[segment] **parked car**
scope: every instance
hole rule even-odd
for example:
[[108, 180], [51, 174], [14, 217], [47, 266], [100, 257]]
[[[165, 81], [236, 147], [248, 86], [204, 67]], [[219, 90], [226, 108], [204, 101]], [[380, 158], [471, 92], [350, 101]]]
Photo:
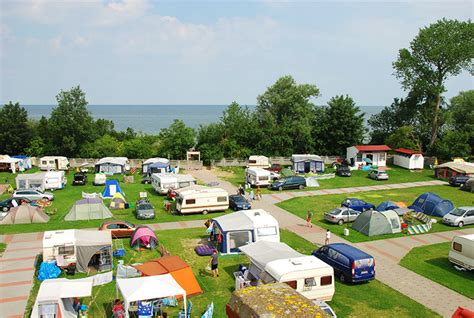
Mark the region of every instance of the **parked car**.
[[233, 209], [235, 211], [242, 210], [246, 210], [251, 209], [251, 205], [245, 197], [239, 194], [235, 194], [237, 195], [229, 195], [229, 208]]
[[136, 228], [134, 224], [124, 221], [116, 220], [111, 221], [103, 222], [99, 228], [99, 230], [110, 230], [111, 232], [112, 238], [122, 238], [131, 237]]
[[350, 208], [357, 211], [363, 212], [370, 209], [375, 209], [375, 205], [371, 204], [359, 199], [353, 198], [347, 198], [341, 202], [341, 207], [345, 207]]
[[12, 197], [17, 198], [26, 198], [32, 201], [42, 200], [43, 199], [51, 201], [55, 199], [53, 193], [49, 192], [42, 192], [38, 190], [34, 189], [21, 189], [23, 190], [18, 190], [14, 191]]
[[[0, 210], [4, 212], [5, 212], [9, 211], [12, 207], [19, 205], [23, 202], [26, 203], [30, 203], [32, 202], [30, 199], [22, 197], [17, 197], [13, 198], [14, 197], [1, 201], [0, 202]], [[16, 205], [12, 202], [13, 201], [16, 201]]]
[[467, 182], [470, 178], [469, 176], [459, 175], [455, 175], [457, 176], [451, 176], [449, 179], [449, 184], [452, 186], [458, 187], [461, 186]]
[[320, 259], [334, 268], [334, 275], [339, 277], [341, 282], [362, 282], [372, 280], [375, 278], [375, 259], [370, 255], [350, 245], [343, 243], [332, 243], [324, 246], [313, 252], [312, 255]]
[[275, 172], [280, 173], [282, 169], [283, 168], [281, 164], [273, 164], [268, 168], [267, 169], [267, 170]]
[[74, 174], [74, 178], [72, 184], [75, 185], [86, 185], [87, 183], [87, 174], [80, 172]]
[[155, 212], [153, 207], [149, 201], [147, 200], [140, 200], [136, 202], [136, 215], [137, 219], [151, 219], [155, 218]]
[[447, 214], [442, 218], [442, 223], [453, 226], [457, 226], [462, 227], [465, 225], [474, 224], [474, 206], [469, 206], [471, 207], [460, 207], [456, 209], [455, 209]]
[[338, 176], [345, 177], [349, 177], [351, 176], [351, 172], [349, 166], [345, 165], [337, 165], [336, 168], [336, 173]]
[[281, 178], [281, 175], [279, 173], [272, 171], [270, 173], [270, 180], [274, 182], [275, 181], [276, 181]]
[[306, 180], [304, 177], [298, 176], [289, 176], [276, 181], [272, 183], [269, 187], [269, 188], [273, 190], [277, 190], [281, 191], [285, 189], [298, 189], [296, 188], [303, 189], [306, 185]]
[[337, 224], [341, 225], [345, 223], [346, 222], [353, 222], [358, 216], [361, 212], [345, 207], [339, 207], [341, 208], [336, 208], [326, 213], [325, 213], [324, 217], [326, 221]]
[[373, 170], [368, 174], [369, 178], [376, 180], [388, 180], [389, 178], [388, 174], [384, 171], [378, 170]]

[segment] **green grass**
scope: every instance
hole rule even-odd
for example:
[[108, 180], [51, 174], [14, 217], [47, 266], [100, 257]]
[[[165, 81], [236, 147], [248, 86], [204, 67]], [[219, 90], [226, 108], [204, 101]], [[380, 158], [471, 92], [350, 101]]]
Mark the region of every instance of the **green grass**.
[[[430, 169], [426, 169], [419, 171], [410, 171], [410, 170], [395, 166], [390, 166], [388, 172], [389, 176], [389, 180], [385, 181], [379, 181], [368, 178], [368, 171], [364, 171], [354, 170], [351, 177], [343, 177], [335, 176], [334, 178], [322, 180], [318, 180], [320, 187], [308, 187], [303, 191], [322, 189], [326, 189], [367, 186], [385, 184], [389, 184], [433, 180], [434, 176], [434, 172]], [[244, 183], [245, 167], [219, 167], [222, 177], [220, 177], [236, 186]], [[335, 172], [333, 168], [327, 168], [323, 174], [331, 173]], [[262, 188], [262, 193], [275, 193], [267, 188]], [[287, 191], [302, 191], [298, 189], [293, 190], [284, 190]]]
[[4, 243], [0, 243], [0, 258], [3, 254], [3, 253], [5, 250], [7, 246], [8, 245]]
[[448, 242], [413, 248], [400, 262], [400, 265], [414, 272], [438, 283], [459, 293], [472, 299], [474, 299], [474, 273], [467, 271], [459, 271], [455, 269], [453, 265], [448, 259], [448, 254], [452, 243]]
[[[220, 277], [216, 278], [211, 277], [204, 269], [209, 261], [209, 257], [201, 257], [196, 255], [193, 248], [200, 241], [206, 240], [207, 236], [203, 229], [171, 230], [157, 232], [158, 238], [172, 254], [180, 256], [190, 265], [204, 293], [189, 298], [193, 303], [193, 309], [192, 318], [200, 315], [211, 301], [215, 304], [215, 317], [225, 317], [225, 305], [228, 301], [234, 288], [234, 280], [233, 273], [238, 268], [239, 264], [248, 264], [247, 257], [240, 255], [233, 255], [221, 256], [219, 260]], [[396, 312], [397, 317], [413, 317], [413, 312], [417, 313], [417, 317], [433, 317], [438, 316], [420, 304], [375, 280], [365, 284], [349, 285], [336, 282], [336, 293], [330, 304], [340, 317], [390, 317]], [[90, 305], [89, 317], [111, 317], [110, 303], [115, 299], [115, 283], [110, 283], [102, 286], [94, 287], [92, 298], [84, 301]], [[291, 232], [281, 230], [281, 240], [302, 253], [309, 254], [315, 248], [313, 244]], [[126, 264], [143, 261], [159, 257], [157, 251], [146, 251], [136, 252], [127, 247], [126, 255], [124, 259]], [[34, 287], [30, 295], [28, 312], [29, 312], [39, 289], [39, 282], [35, 279]], [[176, 316], [178, 308], [170, 308], [166, 310], [172, 317]], [[81, 278], [85, 275], [76, 275], [77, 278]], [[115, 265], [118, 260], [114, 260]]]
[[[72, 186], [73, 173], [68, 173], [68, 183], [64, 189], [54, 191], [55, 198], [51, 206], [46, 209], [46, 211], [57, 210], [57, 214], [51, 215], [49, 222], [44, 224], [30, 224], [4, 225], [0, 226], [0, 234], [22, 233], [74, 228], [78, 229], [83, 228], [98, 228], [104, 220], [78, 221], [64, 221], [64, 217], [76, 201], [82, 199], [82, 192], [102, 192], [105, 186], [96, 186], [92, 185], [94, 174], [88, 174], [88, 184], [84, 186]], [[120, 181], [120, 185], [130, 203], [134, 203], [139, 197], [139, 192], [147, 192], [150, 201], [155, 209], [155, 219], [149, 220], [138, 220], [135, 218], [134, 209], [116, 210], [111, 210], [115, 219], [125, 220], [132, 223], [141, 224], [182, 221], [190, 220], [205, 219], [209, 217], [201, 214], [181, 215], [175, 215], [168, 212], [163, 208], [165, 197], [157, 194], [151, 185], [147, 185], [141, 184], [141, 175], [135, 174], [135, 183], [131, 184], [121, 182], [122, 176], [108, 177], [114, 178]], [[10, 183], [15, 187], [15, 175], [7, 173], [0, 173], [0, 179], [2, 183], [7, 177]], [[7, 198], [9, 194], [4, 194], [0, 196], [0, 200]], [[104, 200], [104, 203], [108, 206], [111, 200]], [[213, 213], [212, 216], [218, 216], [224, 213]], [[38, 170], [34, 169], [27, 172], [33, 172]]]
[[[421, 194], [429, 191], [437, 194], [444, 198], [451, 200], [455, 206], [470, 206], [474, 205], [474, 195], [446, 185], [447, 186], [433, 186], [399, 189], [361, 192], [350, 194], [342, 194], [332, 195], [314, 196], [295, 198], [278, 203], [278, 206], [304, 219], [306, 218], [307, 212], [309, 210], [313, 211], [313, 223], [321, 227], [326, 228], [336, 235], [343, 236], [343, 231], [346, 225], [340, 226], [324, 221], [324, 213], [329, 211], [335, 207], [339, 207], [344, 198], [351, 197], [358, 198], [377, 205], [382, 202], [388, 200], [410, 204]], [[390, 234], [370, 237], [351, 229], [349, 236], [344, 238], [352, 242], [360, 242], [404, 236], [404, 233]], [[432, 229], [429, 233], [454, 230], [455, 228], [443, 224], [440, 222], [434, 224]], [[439, 222], [441, 218], [436, 218]], [[469, 225], [469, 227], [474, 227], [474, 225]]]

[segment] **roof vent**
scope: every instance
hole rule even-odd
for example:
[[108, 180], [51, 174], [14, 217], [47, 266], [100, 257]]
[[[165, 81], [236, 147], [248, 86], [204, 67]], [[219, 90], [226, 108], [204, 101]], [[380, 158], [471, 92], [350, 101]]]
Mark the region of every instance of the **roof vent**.
[[302, 262], [298, 260], [290, 260], [290, 262], [294, 265], [302, 265]]
[[256, 211], [258, 212], [254, 212], [254, 216], [260, 216], [260, 212]]

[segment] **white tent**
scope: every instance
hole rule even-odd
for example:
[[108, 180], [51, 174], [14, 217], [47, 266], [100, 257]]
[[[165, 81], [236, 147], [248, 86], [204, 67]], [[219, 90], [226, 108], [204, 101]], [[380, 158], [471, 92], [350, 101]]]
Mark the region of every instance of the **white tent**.
[[163, 298], [173, 296], [183, 296], [185, 316], [187, 318], [187, 309], [186, 292], [176, 281], [170, 274], [163, 274], [165, 275], [153, 276], [148, 276], [125, 279], [117, 279], [117, 287], [120, 291], [124, 299], [126, 315], [129, 318], [128, 310], [131, 302], [134, 302], [148, 300]]
[[92, 294], [93, 279], [89, 278], [69, 280], [64, 278], [58, 279], [48, 279], [42, 282], [30, 317], [35, 318], [44, 317], [55, 313], [56, 317], [71, 318], [77, 317], [77, 313], [73, 307], [73, 299], [76, 297], [90, 297]]
[[4, 165], [2, 166], [8, 167], [8, 165], [12, 173], [15, 173], [16, 171], [16, 164], [23, 160], [15, 158], [13, 158], [7, 155], [0, 155], [0, 166]]

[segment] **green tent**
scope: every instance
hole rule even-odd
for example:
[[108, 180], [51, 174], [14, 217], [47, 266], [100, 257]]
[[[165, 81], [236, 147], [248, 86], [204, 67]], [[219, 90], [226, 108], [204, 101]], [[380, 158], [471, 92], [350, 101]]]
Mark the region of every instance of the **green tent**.
[[384, 212], [380, 212], [375, 210], [367, 210], [359, 215], [356, 219], [352, 225], [352, 228], [368, 236], [384, 235], [385, 234], [399, 233], [401, 229], [400, 221], [398, 215], [393, 211], [389, 210]]
[[79, 200], [74, 204], [69, 212], [65, 217], [65, 221], [86, 220], [112, 218], [113, 215], [100, 198], [88, 198]]

